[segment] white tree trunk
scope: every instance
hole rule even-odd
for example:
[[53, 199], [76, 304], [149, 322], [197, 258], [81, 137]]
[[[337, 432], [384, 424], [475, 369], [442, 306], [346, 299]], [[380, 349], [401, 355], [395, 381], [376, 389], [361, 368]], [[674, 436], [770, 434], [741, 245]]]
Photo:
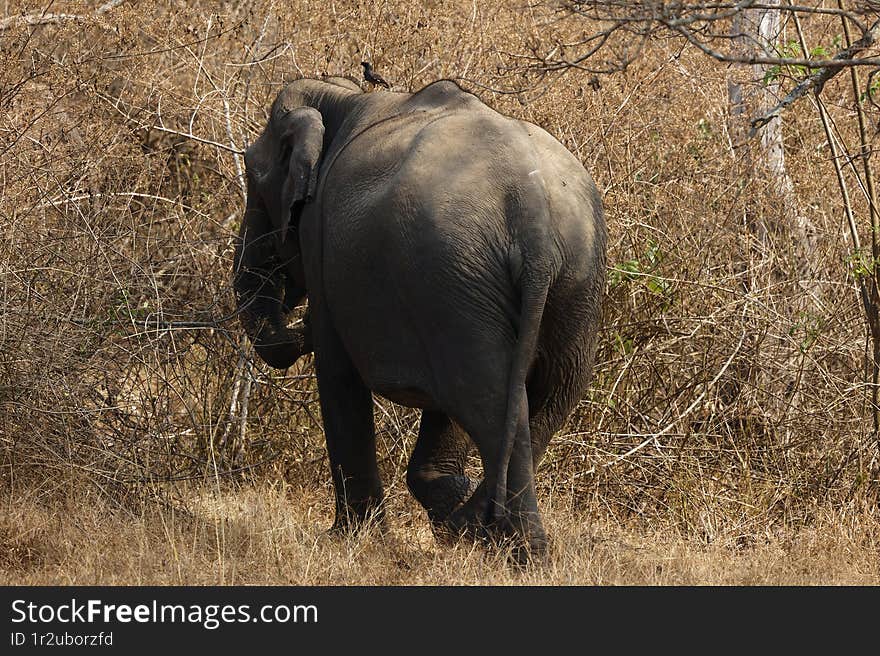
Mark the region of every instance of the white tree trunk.
[[[786, 169], [782, 116], [776, 118], [759, 130], [760, 139], [749, 140], [750, 119], [769, 110], [777, 104], [781, 95], [781, 77], [764, 64], [750, 65], [733, 66], [728, 81], [730, 132], [741, 175], [750, 182], [766, 184], [766, 188], [777, 202], [764, 205], [756, 215], [745, 209], [744, 222], [752, 236], [757, 239], [764, 256], [772, 259], [772, 253], [766, 252], [770, 233], [780, 234], [794, 241], [798, 254], [798, 276], [806, 285], [814, 276], [815, 268], [812, 261], [815, 238], [815, 229], [800, 207], [793, 183]], [[739, 12], [734, 18], [732, 27], [734, 48], [740, 55], [755, 55], [778, 56], [777, 44], [782, 41], [779, 9], [770, 7]], [[778, 7], [781, 0], [769, 0], [764, 4]], [[760, 269], [773, 269], [773, 263], [767, 260]]]
[[[801, 208], [792, 180], [787, 172], [783, 134], [783, 117], [777, 117], [760, 129], [759, 137], [749, 138], [752, 117], [764, 114], [780, 101], [782, 76], [765, 64], [731, 66], [728, 79], [729, 125], [735, 160], [734, 169], [742, 184], [751, 188], [743, 197], [753, 201], [742, 205], [743, 246], [741, 280], [746, 294], [760, 294], [775, 317], [787, 317], [794, 329], [812, 303], [809, 294], [819, 295], [814, 257], [814, 229]], [[744, 364], [735, 388], [754, 395], [754, 407], [767, 409], [765, 404], [782, 401], [784, 413], [803, 402], [799, 391], [803, 362], [794, 337], [783, 329], [777, 337], [754, 343], [753, 361]], [[733, 48], [742, 56], [779, 56], [782, 43], [779, 0], [767, 0], [768, 8], [748, 10], [737, 15], [732, 25]], [[779, 283], [791, 282], [794, 276], [799, 287], [782, 294]], [[744, 331], [759, 332], [751, 319], [745, 319]], [[772, 367], [760, 364], [765, 361], [775, 363]], [[769, 289], [780, 290], [770, 296]], [[792, 436], [786, 430], [784, 440]]]

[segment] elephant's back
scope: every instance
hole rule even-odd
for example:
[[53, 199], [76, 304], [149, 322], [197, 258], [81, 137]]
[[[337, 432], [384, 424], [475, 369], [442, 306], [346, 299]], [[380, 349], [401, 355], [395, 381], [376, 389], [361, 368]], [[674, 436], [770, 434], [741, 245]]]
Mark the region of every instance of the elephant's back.
[[[424, 407], [449, 391], [449, 385], [437, 390], [435, 380], [467, 378], [466, 367], [477, 365], [472, 360], [461, 363], [462, 344], [477, 347], [487, 354], [515, 342], [518, 299], [508, 271], [509, 238], [505, 229], [503, 204], [487, 179], [493, 175], [472, 152], [442, 144], [433, 130], [463, 125], [454, 119], [435, 116], [415, 117], [371, 129], [359, 138], [368, 140], [360, 147], [341, 154], [327, 178], [322, 202], [324, 291], [333, 322], [362, 377], [373, 390], [398, 402]], [[435, 372], [460, 365], [466, 368], [438, 377]]]
[[[323, 277], [327, 302], [341, 338], [369, 387], [386, 396], [421, 406], [444, 391], [434, 388], [437, 370], [459, 367], [454, 373], [439, 378], [468, 378], [468, 368], [479, 363], [461, 361], [463, 344], [469, 352], [490, 354], [499, 365], [516, 340], [520, 311], [519, 268], [526, 257], [544, 258], [556, 270], [564, 266], [565, 250], [577, 251], [576, 245], [563, 243], [590, 239], [589, 221], [581, 221], [592, 183], [580, 164], [554, 154], [556, 141], [537, 127], [504, 117], [488, 109], [465, 108], [461, 111], [442, 113], [426, 111], [384, 122], [369, 129], [340, 154], [326, 178], [323, 198]], [[553, 226], [558, 217], [576, 226]]]
[[[561, 143], [538, 125], [509, 118], [488, 109], [455, 113], [426, 125], [413, 136], [408, 155], [402, 159], [384, 189], [398, 209], [394, 229], [400, 234], [433, 234], [456, 243], [465, 234], [466, 242], [458, 246], [468, 262], [475, 261], [491, 267], [498, 258], [510, 265], [510, 256], [545, 261], [552, 274], [577, 278], [594, 277], [594, 262], [604, 258], [606, 236], [601, 194], [581, 162]], [[467, 252], [476, 248], [482, 255]], [[510, 274], [505, 280], [509, 288]]]

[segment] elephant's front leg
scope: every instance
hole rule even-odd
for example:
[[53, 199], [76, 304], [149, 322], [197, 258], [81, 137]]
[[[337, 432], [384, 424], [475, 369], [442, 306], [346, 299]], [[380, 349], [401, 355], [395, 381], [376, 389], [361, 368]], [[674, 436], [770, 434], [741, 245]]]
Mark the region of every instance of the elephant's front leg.
[[426, 409], [422, 414], [419, 435], [408, 466], [407, 483], [410, 490], [426, 511], [434, 529], [442, 535], [445, 520], [466, 501], [477, 485], [465, 475], [465, 465], [470, 446], [469, 437], [443, 413]]
[[333, 527], [334, 531], [345, 531], [362, 525], [371, 515], [380, 516], [383, 493], [377, 465], [375, 432], [370, 391], [364, 384], [331, 326], [317, 317], [313, 317], [315, 336], [315, 363], [324, 429], [336, 499], [336, 517]]

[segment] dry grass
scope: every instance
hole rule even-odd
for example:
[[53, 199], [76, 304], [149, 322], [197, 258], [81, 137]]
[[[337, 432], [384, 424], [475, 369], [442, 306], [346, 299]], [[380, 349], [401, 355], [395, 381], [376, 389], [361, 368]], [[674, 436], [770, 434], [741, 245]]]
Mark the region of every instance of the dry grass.
[[303, 585], [758, 585], [880, 585], [880, 520], [852, 506], [816, 508], [810, 529], [797, 526], [728, 530], [707, 541], [683, 535], [668, 523], [632, 521], [623, 524], [572, 511], [566, 498], [554, 499], [546, 518], [554, 543], [547, 563], [524, 572], [507, 566], [502, 555], [467, 544], [438, 547], [421, 512], [401, 489], [393, 493], [389, 509], [393, 517], [383, 532], [376, 528], [350, 539], [328, 535], [330, 492], [298, 489], [285, 484], [265, 484], [215, 493], [202, 486], [180, 491], [174, 510], [145, 505], [140, 512], [122, 511], [108, 513], [103, 499], [79, 495], [49, 505], [19, 496], [6, 501], [0, 531], [0, 584], [72, 585], [79, 584], [197, 585], [238, 584]]
[[[518, 2], [372, 2], [203, 2], [124, 2], [98, 15], [95, 2], [54, 2], [47, 11], [74, 16], [38, 25], [11, 18], [0, 25], [0, 509], [0, 583], [878, 583], [878, 448], [866, 399], [866, 339], [839, 197], [819, 116], [806, 100], [786, 114], [786, 154], [801, 210], [815, 227], [816, 246], [806, 269], [792, 238], [793, 226], [767, 179], [742, 177], [727, 129], [727, 70], [673, 43], [655, 43], [627, 73], [601, 79], [599, 91], [575, 73], [522, 95], [492, 92], [531, 81], [516, 55], [580, 34], [584, 25], [549, 21], [550, 13]], [[539, 473], [539, 496], [555, 546], [547, 568], [517, 575], [478, 549], [435, 546], [422, 515], [404, 491], [403, 470], [417, 430], [417, 413], [377, 401], [381, 465], [391, 494], [389, 533], [349, 543], [326, 538], [331, 492], [310, 361], [282, 374], [251, 360], [234, 315], [229, 284], [233, 238], [242, 214], [239, 149], [257, 134], [284, 77], [357, 74], [366, 57], [400, 90], [414, 90], [437, 77], [455, 77], [499, 110], [543, 125], [583, 161], [603, 192], [611, 236], [606, 314], [593, 387], [552, 445]], [[849, 151], [857, 144], [850, 93], [841, 75], [822, 92]], [[822, 18], [805, 25], [813, 43], [830, 43], [838, 28]], [[43, 12], [46, 4], [5, 2], [2, 16]], [[868, 234], [864, 198], [853, 193], [859, 223]], [[757, 219], [772, 228], [762, 242], [749, 227]]]

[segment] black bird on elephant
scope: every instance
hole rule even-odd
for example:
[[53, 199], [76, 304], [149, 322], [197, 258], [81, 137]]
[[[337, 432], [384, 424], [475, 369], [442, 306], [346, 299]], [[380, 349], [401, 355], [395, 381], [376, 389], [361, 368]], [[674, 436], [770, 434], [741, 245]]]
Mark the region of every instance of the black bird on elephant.
[[372, 85], [378, 85], [389, 89], [391, 88], [388, 82], [383, 79], [380, 75], [373, 70], [371, 64], [362, 60], [361, 64], [364, 70], [363, 72], [365, 81], [366, 81]]

